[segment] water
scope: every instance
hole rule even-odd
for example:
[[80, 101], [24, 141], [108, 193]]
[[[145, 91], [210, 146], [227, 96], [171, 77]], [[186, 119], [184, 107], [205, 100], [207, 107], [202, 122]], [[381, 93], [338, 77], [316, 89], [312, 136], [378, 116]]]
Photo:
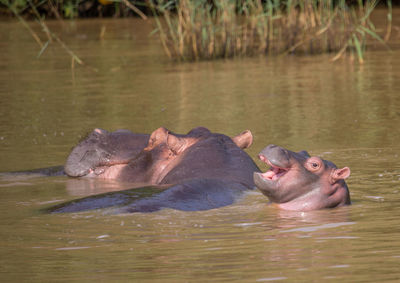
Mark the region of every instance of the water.
[[[72, 146], [95, 127], [111, 130], [123, 128], [138, 132], [149, 133], [162, 125], [181, 134], [199, 125], [233, 136], [246, 129], [253, 131], [255, 142], [247, 152], [253, 157], [267, 144], [273, 143], [295, 150], [307, 149], [311, 153], [333, 161], [339, 166], [350, 166], [352, 174], [348, 181], [353, 203], [351, 207], [302, 213], [280, 211], [267, 204], [266, 198], [257, 192], [250, 193], [234, 205], [209, 211], [191, 212], [164, 210], [152, 214], [104, 215], [102, 211], [51, 215], [42, 213], [42, 209], [60, 202], [101, 192], [122, 189], [122, 184], [92, 180], [72, 180], [65, 177], [16, 176], [0, 175], [0, 280], [6, 282], [72, 282], [93, 281], [184, 282], [225, 281], [248, 282], [321, 282], [394, 282], [400, 280], [400, 209], [400, 148], [399, 144], [400, 100], [400, 34], [394, 29], [391, 45], [394, 51], [390, 53], [379, 47], [366, 54], [365, 64], [361, 66], [348, 60], [330, 63], [331, 54], [311, 57], [254, 58], [223, 61], [175, 64], [167, 61], [156, 37], [147, 36], [153, 27], [138, 20], [90, 20], [64, 24], [49, 22], [50, 26], [89, 67], [76, 66], [71, 70], [71, 58], [54, 42], [48, 48], [37, 60], [40, 49], [20, 23], [0, 22], [0, 172], [22, 170], [63, 164]], [[104, 38], [99, 37], [102, 27], [106, 28]], [[400, 26], [399, 17], [395, 17], [394, 25]]]

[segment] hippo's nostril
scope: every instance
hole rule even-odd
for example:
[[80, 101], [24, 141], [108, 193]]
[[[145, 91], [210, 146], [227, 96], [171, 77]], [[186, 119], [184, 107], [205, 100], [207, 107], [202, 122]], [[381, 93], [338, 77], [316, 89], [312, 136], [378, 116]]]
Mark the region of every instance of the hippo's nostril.
[[260, 154], [259, 153], [258, 157], [262, 162], [266, 162], [267, 159], [264, 155]]

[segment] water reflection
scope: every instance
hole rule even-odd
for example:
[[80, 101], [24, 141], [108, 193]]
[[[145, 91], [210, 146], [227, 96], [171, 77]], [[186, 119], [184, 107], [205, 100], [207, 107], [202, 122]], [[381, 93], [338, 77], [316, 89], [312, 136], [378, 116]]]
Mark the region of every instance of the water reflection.
[[134, 183], [136, 184], [128, 183], [124, 183], [112, 181], [104, 180], [100, 180], [93, 178], [69, 178], [66, 182], [66, 190], [68, 194], [75, 197], [79, 197], [92, 195], [99, 194], [116, 191], [138, 188], [148, 186], [148, 184], [144, 184]]
[[[335, 223], [352, 223], [350, 219], [349, 212], [349, 207], [340, 207], [342, 208], [324, 210], [304, 212], [288, 211], [280, 210], [276, 209], [277, 223], [285, 223], [284, 226], [280, 226], [279, 229], [285, 229], [280, 232], [285, 232], [292, 231], [292, 227], [296, 232], [296, 229], [301, 232], [301, 228], [296, 228], [299, 224], [303, 223], [308, 225], [312, 225], [316, 227], [321, 226], [321, 229], [330, 228], [334, 228]], [[333, 226], [329, 226], [331, 223]], [[316, 229], [319, 230], [319, 228]]]

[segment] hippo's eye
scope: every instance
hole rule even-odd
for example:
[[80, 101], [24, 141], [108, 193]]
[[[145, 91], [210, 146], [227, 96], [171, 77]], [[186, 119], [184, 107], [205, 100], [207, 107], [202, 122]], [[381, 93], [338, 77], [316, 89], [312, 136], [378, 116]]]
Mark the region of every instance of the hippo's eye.
[[315, 171], [319, 169], [320, 169], [321, 165], [321, 161], [316, 157], [314, 157], [310, 158], [307, 162], [307, 166], [308, 170]]

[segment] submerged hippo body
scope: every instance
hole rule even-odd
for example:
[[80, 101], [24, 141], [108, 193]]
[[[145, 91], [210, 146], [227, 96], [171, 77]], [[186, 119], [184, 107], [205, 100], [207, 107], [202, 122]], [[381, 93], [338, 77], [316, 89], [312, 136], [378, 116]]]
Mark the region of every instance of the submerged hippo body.
[[[49, 211], [56, 212], [71, 212], [119, 205], [117, 212], [151, 212], [167, 207], [182, 210], [204, 210], [232, 204], [243, 192], [254, 189], [253, 172], [260, 171], [253, 161], [242, 149], [248, 147], [252, 142], [252, 136], [249, 130], [233, 138], [220, 134], [210, 132], [207, 128], [197, 127], [185, 135], [175, 134], [164, 128], [160, 128], [153, 132], [147, 139], [147, 144], [140, 150], [123, 153], [130, 159], [120, 158], [121, 150], [115, 151], [105, 158], [103, 152], [110, 152], [105, 149], [104, 142], [97, 142], [103, 139], [100, 135], [109, 133], [94, 130], [95, 139], [90, 142], [91, 137], [73, 149], [65, 167], [68, 175], [94, 177], [149, 185], [149, 190], [145, 188], [103, 194], [76, 200], [53, 207]], [[145, 192], [151, 190], [151, 196]], [[82, 166], [80, 160], [85, 161]]]
[[287, 210], [307, 211], [325, 208], [331, 208], [350, 204], [350, 197], [348, 188], [344, 180], [350, 175], [350, 169], [346, 167], [339, 169], [332, 162], [316, 157], [312, 157], [305, 151], [296, 153], [275, 145], [269, 145], [260, 152], [259, 157], [262, 161], [272, 167], [265, 173], [254, 172], [254, 183], [260, 191], [269, 198], [270, 201], [277, 204], [279, 208]]

